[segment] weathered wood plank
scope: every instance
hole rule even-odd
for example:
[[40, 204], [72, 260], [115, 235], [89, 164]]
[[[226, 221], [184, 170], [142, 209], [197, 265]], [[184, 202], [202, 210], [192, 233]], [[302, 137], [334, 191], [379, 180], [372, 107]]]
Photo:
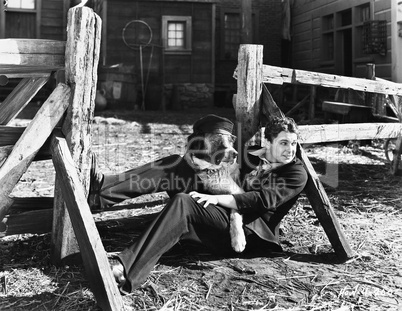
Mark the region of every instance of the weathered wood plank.
[[[337, 255], [341, 259], [346, 259], [352, 257], [354, 254], [349, 245], [342, 231], [329, 199], [321, 182], [312, 165], [300, 144], [298, 144], [297, 154], [304, 164], [305, 167], [308, 174], [308, 181], [304, 190], [318, 219], [327, 235], [329, 240]], [[263, 107], [263, 111], [267, 112], [272, 115], [276, 115], [283, 116], [283, 114], [277, 106], [265, 85], [263, 87], [263, 99], [262, 103]]]
[[17, 234], [43, 234], [51, 232], [52, 222], [53, 208], [47, 209], [24, 212], [19, 214], [11, 215], [7, 215], [0, 223], [0, 237], [2, 237]]
[[389, 81], [381, 80], [381, 81], [365, 79], [350, 77], [300, 70], [279, 67], [268, 65], [263, 65], [263, 82], [268, 83], [281, 85], [285, 83], [298, 84], [296, 83], [304, 84], [335, 88], [354, 89], [352, 90], [383, 94], [388, 95], [397, 95], [402, 96], [402, 84]]
[[7, 145], [5, 146], [1, 146], [0, 149], [0, 167], [2, 166], [5, 161], [8, 157], [12, 150], [14, 146], [12, 145]]
[[58, 68], [63, 68], [65, 63], [64, 54], [65, 46], [65, 42], [61, 41], [38, 39], [0, 39], [0, 68], [4, 65], [32, 66], [41, 67], [39, 66]]
[[[4, 126], [0, 125], [0, 157], [7, 157], [11, 152], [13, 145], [15, 145], [22, 135], [25, 130], [25, 127], [20, 127]], [[49, 150], [50, 143], [48, 138], [42, 146], [36, 155], [33, 161], [46, 160], [51, 159], [50, 148]], [[54, 131], [58, 132], [62, 131], [57, 126]]]
[[0, 65], [0, 76], [5, 76], [8, 78], [34, 78], [47, 77], [52, 71], [56, 71], [60, 69], [60, 67], [59, 66], [55, 67], [33, 66], [8, 65]]
[[80, 248], [87, 277], [98, 304], [104, 310], [114, 310], [119, 311], [124, 309], [124, 305], [111, 271], [107, 257], [106, 252], [104, 248], [87, 202], [86, 190], [84, 188], [79, 177], [66, 140], [59, 136], [55, 136], [52, 140], [52, 157], [55, 168], [60, 180], [61, 191], [69, 214], [72, 220], [72, 225]]
[[351, 140], [381, 139], [397, 137], [402, 134], [402, 123], [354, 123], [352, 124], [332, 124], [310, 125], [300, 125], [299, 127], [301, 139], [300, 143], [305, 144]]
[[371, 114], [371, 107], [346, 103], [338, 102], [327, 101], [323, 101], [322, 106], [322, 110], [326, 112], [334, 113], [342, 115], [348, 115], [352, 110], [358, 111], [362, 113], [369, 114]]
[[[68, 22], [66, 51], [66, 81], [72, 88], [73, 92], [70, 106], [67, 111], [66, 117], [62, 127], [62, 131], [68, 142], [73, 159], [78, 171], [79, 177], [86, 193], [89, 189], [89, 178], [91, 154], [91, 128], [95, 103], [97, 76], [97, 68], [99, 60], [101, 20], [89, 7], [70, 8], [68, 15]], [[54, 213], [52, 239], [52, 259], [55, 264], [62, 264], [64, 258], [69, 258], [75, 253], [79, 252], [77, 241], [74, 234], [69, 216], [64, 205], [64, 201], [60, 194], [60, 177], [56, 173]]]
[[51, 209], [53, 208], [53, 204], [54, 198], [52, 197], [45, 197], [41, 196], [43, 197], [14, 197], [13, 199], [14, 201], [11, 207], [12, 210], [20, 210], [18, 211], [26, 210], [24, 211], [32, 210]]
[[[39, 54], [60, 55], [64, 57], [66, 43], [63, 41], [44, 39], [36, 39], [14, 38], [9, 39], [0, 39], [0, 54]], [[2, 62], [0, 60], [0, 65]]]
[[1, 63], [6, 65], [29, 66], [52, 68], [60, 69], [64, 67], [64, 57], [59, 55], [54, 55], [48, 54], [50, 55], [20, 54], [6, 54], [2, 53], [0, 56]]
[[244, 146], [252, 138], [259, 127], [260, 119], [260, 105], [259, 101], [261, 96], [262, 74], [262, 63], [263, 47], [260, 45], [240, 45], [238, 57], [237, 78], [237, 89], [235, 109], [236, 115], [236, 119], [238, 123], [238, 131], [240, 135], [238, 135], [241, 140], [241, 145]]
[[25, 172], [40, 149], [50, 135], [56, 125], [62, 117], [68, 106], [71, 90], [66, 84], [59, 84], [49, 97], [44, 103], [26, 129], [23, 134], [15, 145], [12, 151], [5, 162], [0, 169], [0, 183], [2, 186], [0, 189], [0, 219], [3, 219], [12, 203], [12, 200], [9, 195], [20, 178]]
[[0, 124], [5, 125], [9, 123], [32, 99], [37, 93], [45, 84], [48, 80], [50, 76], [50, 72], [47, 77], [35, 78], [25, 78], [19, 82], [19, 83], [7, 97], [0, 105]]

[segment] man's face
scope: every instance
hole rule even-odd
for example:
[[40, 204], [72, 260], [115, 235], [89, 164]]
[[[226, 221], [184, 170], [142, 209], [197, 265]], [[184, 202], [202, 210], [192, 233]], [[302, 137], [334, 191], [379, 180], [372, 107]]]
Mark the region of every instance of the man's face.
[[297, 142], [297, 134], [283, 131], [271, 142], [267, 141], [267, 152], [266, 156], [269, 161], [279, 163], [286, 164], [291, 162], [295, 156], [296, 152]]

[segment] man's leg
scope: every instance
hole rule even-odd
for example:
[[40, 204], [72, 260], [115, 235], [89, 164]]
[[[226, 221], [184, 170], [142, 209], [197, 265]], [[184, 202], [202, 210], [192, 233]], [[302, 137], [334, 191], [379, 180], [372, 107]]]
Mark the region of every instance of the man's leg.
[[[128, 199], [137, 197], [144, 194], [154, 193], [156, 192], [177, 190], [178, 193], [185, 187], [187, 181], [181, 180], [177, 177], [177, 168], [180, 167], [179, 171], [187, 171], [188, 167], [183, 166], [181, 157], [177, 155], [173, 155], [118, 174], [102, 175], [96, 168], [96, 157], [93, 161], [91, 171], [91, 181], [89, 201], [91, 209], [98, 208], [104, 208], [110, 206]], [[193, 172], [188, 172], [189, 177]]]
[[229, 219], [230, 211], [223, 208], [211, 205], [205, 208], [187, 194], [177, 194], [173, 198], [136, 242], [117, 256], [124, 266], [125, 276], [128, 281], [126, 290], [130, 291], [139, 287], [145, 280], [161, 256], [177, 243], [180, 240], [188, 240], [198, 242], [217, 251], [224, 253], [235, 253], [231, 248], [229, 229]]

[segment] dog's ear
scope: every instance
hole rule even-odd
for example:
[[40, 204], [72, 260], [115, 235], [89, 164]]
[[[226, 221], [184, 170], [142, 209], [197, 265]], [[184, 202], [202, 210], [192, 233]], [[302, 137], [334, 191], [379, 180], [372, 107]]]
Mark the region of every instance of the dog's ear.
[[206, 160], [210, 160], [210, 154], [209, 149], [206, 142], [206, 136], [203, 134], [192, 134], [188, 137], [188, 141], [187, 152], [198, 158]]

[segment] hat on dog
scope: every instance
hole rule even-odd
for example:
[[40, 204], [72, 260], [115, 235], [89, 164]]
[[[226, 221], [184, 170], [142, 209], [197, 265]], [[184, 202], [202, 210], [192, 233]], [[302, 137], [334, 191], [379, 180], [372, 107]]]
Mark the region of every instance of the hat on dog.
[[232, 134], [232, 132], [234, 124], [229, 119], [212, 114], [209, 114], [196, 121], [193, 126], [193, 130], [194, 134], [207, 133]]

